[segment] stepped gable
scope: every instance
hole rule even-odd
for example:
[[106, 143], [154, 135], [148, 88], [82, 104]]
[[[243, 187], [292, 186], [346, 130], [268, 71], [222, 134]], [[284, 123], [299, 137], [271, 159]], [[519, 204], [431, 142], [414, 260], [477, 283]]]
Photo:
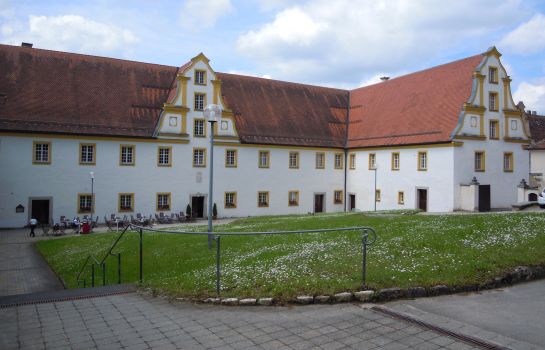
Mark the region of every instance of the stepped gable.
[[0, 131], [60, 133], [67, 134], [147, 137], [151, 137], [177, 70], [173, 67], [109, 58], [6, 45], [0, 45], [0, 108]]
[[477, 55], [471, 57], [385, 81], [377, 84], [356, 89], [350, 92], [350, 118], [348, 142], [348, 148], [383, 146], [390, 146], [447, 142], [451, 141], [451, 135], [456, 127], [463, 104], [468, 101], [472, 90], [472, 76], [477, 67], [483, 61], [484, 55]]
[[348, 101], [348, 91], [267, 79], [223, 73], [217, 73], [218, 78], [222, 81], [222, 94], [223, 102], [234, 112], [236, 128], [242, 143], [323, 147], [344, 147], [346, 134], [346, 120]]

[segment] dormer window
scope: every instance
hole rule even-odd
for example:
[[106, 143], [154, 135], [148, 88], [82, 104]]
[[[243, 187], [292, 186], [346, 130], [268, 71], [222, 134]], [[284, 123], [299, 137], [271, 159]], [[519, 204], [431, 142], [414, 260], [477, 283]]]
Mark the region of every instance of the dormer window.
[[195, 70], [195, 74], [194, 79], [195, 85], [206, 85], [206, 71], [202, 70]]
[[489, 67], [489, 83], [497, 84], [498, 82], [498, 69], [495, 67]]

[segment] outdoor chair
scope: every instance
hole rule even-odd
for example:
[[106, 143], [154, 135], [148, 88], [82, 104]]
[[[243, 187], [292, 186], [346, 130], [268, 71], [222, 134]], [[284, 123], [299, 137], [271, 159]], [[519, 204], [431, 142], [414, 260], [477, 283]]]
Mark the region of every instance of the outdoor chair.
[[42, 224], [41, 226], [42, 232], [42, 236], [49, 236], [50, 234], [50, 226], [46, 224]]
[[107, 219], [106, 215], [105, 217], [104, 215], [104, 220], [106, 225], [108, 228], [108, 230], [113, 230], [112, 225], [112, 221]]

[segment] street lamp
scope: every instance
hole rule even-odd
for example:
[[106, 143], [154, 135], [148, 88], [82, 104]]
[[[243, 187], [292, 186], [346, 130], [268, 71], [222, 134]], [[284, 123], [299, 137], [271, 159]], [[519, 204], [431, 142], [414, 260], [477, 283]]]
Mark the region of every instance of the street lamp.
[[221, 106], [215, 104], [211, 104], [206, 106], [204, 110], [204, 116], [206, 120], [210, 123], [210, 156], [209, 179], [208, 206], [208, 246], [210, 250], [212, 246], [212, 218], [213, 196], [213, 160], [214, 138], [214, 124], [218, 121], [221, 116], [222, 111]]
[[376, 213], [377, 207], [377, 171], [378, 167], [375, 159], [375, 163], [373, 167], [374, 173], [374, 210]]
[[92, 171], [88, 174], [90, 175], [91, 183], [91, 215], [90, 226], [92, 230], [93, 224], [94, 206], [95, 202], [94, 195], [94, 172]]

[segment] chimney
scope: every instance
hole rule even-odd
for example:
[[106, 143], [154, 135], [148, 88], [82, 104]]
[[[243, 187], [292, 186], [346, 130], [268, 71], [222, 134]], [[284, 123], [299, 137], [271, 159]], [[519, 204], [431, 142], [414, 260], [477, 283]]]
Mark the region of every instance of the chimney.
[[389, 80], [391, 78], [387, 76], [382, 76], [384, 77], [380, 77], [380, 80], [384, 82]]
[[33, 46], [33, 44], [32, 43], [22, 42], [21, 45], [21, 47], [30, 48], [34, 47]]

